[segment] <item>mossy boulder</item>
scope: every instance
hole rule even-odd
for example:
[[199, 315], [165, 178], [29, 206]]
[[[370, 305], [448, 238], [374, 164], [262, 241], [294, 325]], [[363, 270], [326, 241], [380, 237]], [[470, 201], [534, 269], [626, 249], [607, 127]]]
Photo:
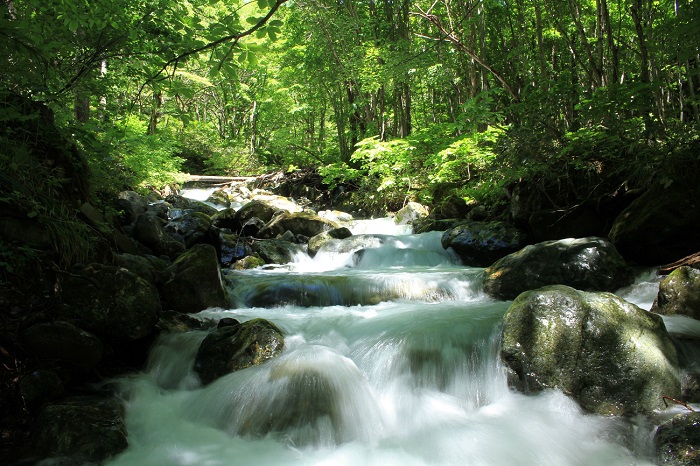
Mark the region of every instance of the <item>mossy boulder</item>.
[[630, 204], [616, 219], [610, 231], [609, 238], [626, 259], [644, 265], [657, 265], [671, 263], [700, 250], [700, 216], [696, 214], [700, 209], [700, 188], [696, 185], [690, 188], [674, 183], [667, 187], [658, 185], [651, 188]]
[[526, 232], [506, 222], [494, 221], [488, 222], [470, 221], [451, 228], [444, 233], [441, 239], [442, 246], [446, 249], [451, 248], [459, 255], [465, 265], [480, 267], [486, 267], [505, 256], [519, 250], [528, 244], [528, 236]]
[[164, 228], [166, 232], [170, 233], [174, 238], [181, 238], [186, 248], [191, 248], [194, 244], [203, 243], [211, 241], [210, 236], [210, 229], [212, 225], [212, 220], [210, 216], [202, 212], [196, 211], [187, 211], [177, 218], [172, 220], [166, 224]]
[[228, 307], [228, 298], [219, 267], [219, 262], [215, 248], [207, 244], [197, 244], [179, 257], [164, 273], [164, 279], [160, 289], [162, 297], [168, 309], [184, 313], [195, 313], [211, 307]]
[[263, 240], [255, 241], [252, 246], [253, 251], [268, 264], [286, 264], [292, 261], [294, 252], [298, 250], [298, 245], [295, 244], [288, 241], [273, 239]]
[[235, 212], [234, 219], [242, 225], [254, 218], [258, 218], [264, 222], [269, 222], [272, 218], [280, 209], [279, 207], [259, 200], [254, 200], [242, 206], [239, 210]]
[[99, 464], [126, 449], [128, 445], [125, 425], [123, 419], [123, 407], [117, 399], [85, 396], [71, 398], [44, 406], [36, 421], [32, 438], [32, 450], [41, 458], [50, 458], [46, 464]]
[[221, 266], [227, 267], [240, 260], [254, 253], [252, 248], [246, 240], [246, 239], [235, 234], [226, 233], [223, 231], [219, 231], [218, 240], [220, 259]]
[[302, 235], [309, 238], [326, 231], [340, 227], [336, 223], [321, 217], [314, 213], [310, 212], [282, 212], [274, 217], [259, 233], [260, 238], [274, 238], [285, 233], [286, 231], [290, 231], [295, 235]]
[[609, 241], [601, 238], [591, 237], [587, 238], [548, 241], [528, 246], [497, 261], [485, 270], [483, 289], [488, 295], [497, 299], [509, 300], [514, 298], [524, 291], [535, 289], [548, 285], [561, 284], [583, 290], [598, 291], [612, 291], [631, 284], [634, 279], [632, 270]]
[[202, 341], [195, 360], [194, 370], [199, 376], [203, 384], [207, 384], [222, 376], [254, 365], [258, 365], [278, 355], [284, 349], [284, 338], [281, 330], [272, 323], [264, 319], [253, 319], [242, 324], [235, 322], [231, 325], [221, 326], [211, 333]]
[[80, 369], [90, 369], [96, 367], [102, 359], [104, 348], [100, 339], [93, 334], [65, 321], [54, 321], [34, 324], [23, 331], [21, 335], [21, 341], [24, 349], [36, 359], [67, 364]]
[[684, 315], [696, 319], [700, 319], [700, 270], [691, 267], [683, 266], [675, 270], [660, 282], [658, 295], [651, 310], [662, 315]]
[[352, 236], [352, 232], [346, 227], [333, 228], [334, 229], [322, 232], [310, 238], [307, 245], [308, 254], [313, 258], [321, 248], [327, 243], [332, 242], [335, 240], [341, 240]]
[[549, 389], [559, 389], [574, 399], [587, 411], [599, 414], [630, 415], [637, 413], [648, 413], [664, 406], [662, 396], [678, 397], [682, 391], [676, 350], [660, 316], [643, 310], [610, 293], [579, 291], [567, 286], [556, 285], [522, 293], [512, 304], [504, 317], [502, 334], [501, 357], [510, 371], [508, 384], [522, 391], [531, 393]]
[[654, 441], [657, 457], [657, 464], [667, 464], [677, 466], [694, 466], [700, 464], [700, 413], [692, 412], [693, 413], [680, 414], [659, 426], [654, 435]]
[[79, 327], [103, 336], [126, 340], [136, 340], [150, 335], [153, 331], [161, 309], [160, 299], [156, 287], [139, 276], [124, 268], [94, 263], [84, 268], [64, 281], [62, 285], [61, 296], [62, 305], [60, 313], [63, 319], [73, 322]]

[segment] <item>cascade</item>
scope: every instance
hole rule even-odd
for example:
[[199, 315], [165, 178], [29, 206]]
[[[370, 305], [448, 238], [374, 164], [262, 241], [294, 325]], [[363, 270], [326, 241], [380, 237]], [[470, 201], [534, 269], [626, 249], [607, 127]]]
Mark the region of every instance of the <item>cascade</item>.
[[[194, 316], [212, 323], [229, 316], [242, 322], [265, 317], [285, 333], [285, 349], [279, 357], [220, 378], [202, 387], [193, 371], [195, 353], [207, 331], [163, 336], [154, 346], [145, 372], [122, 381], [127, 407], [128, 449], [109, 463], [115, 465], [331, 464], [336, 465], [516, 465], [653, 464], [650, 438], [654, 428], [647, 420], [596, 416], [583, 413], [576, 403], [555, 389], [531, 397], [509, 390], [498, 352], [501, 320], [510, 303], [491, 300], [481, 290], [482, 269], [465, 267], [441, 247], [439, 233], [411, 235], [378, 222], [355, 224], [356, 232], [365, 239], [336, 243], [313, 258], [301, 254], [286, 266], [228, 273], [229, 286], [238, 306], [232, 309], [208, 309]], [[623, 291], [627, 299], [647, 302], [650, 288], [646, 282]]]

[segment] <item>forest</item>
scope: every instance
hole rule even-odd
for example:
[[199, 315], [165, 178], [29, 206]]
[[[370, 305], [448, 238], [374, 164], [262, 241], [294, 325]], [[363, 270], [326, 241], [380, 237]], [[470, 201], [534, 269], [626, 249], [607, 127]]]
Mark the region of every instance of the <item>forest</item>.
[[[4, 0], [0, 33], [2, 37], [0, 83], [4, 95], [18, 95], [49, 107], [58, 129], [86, 154], [92, 192], [103, 198], [123, 189], [156, 190], [181, 182], [182, 174], [251, 175], [268, 171], [313, 169], [330, 189], [341, 186], [356, 193], [356, 203], [370, 212], [396, 211], [409, 199], [435, 206], [450, 196], [485, 205], [496, 216], [502, 213], [514, 186], [527, 182], [532, 202], [558, 209], [658, 182], [668, 184], [698, 165], [698, 127], [700, 115], [700, 5], [692, 0], [438, 0], [294, 1], [144, 0], [126, 3], [97, 0]], [[33, 178], [56, 177], [31, 167], [17, 150], [2, 161], [2, 171], [10, 178], [27, 181], [10, 196], [32, 196]], [[19, 112], [7, 97], [0, 119], [7, 121]], [[0, 136], [3, 147], [15, 145], [8, 131]]]

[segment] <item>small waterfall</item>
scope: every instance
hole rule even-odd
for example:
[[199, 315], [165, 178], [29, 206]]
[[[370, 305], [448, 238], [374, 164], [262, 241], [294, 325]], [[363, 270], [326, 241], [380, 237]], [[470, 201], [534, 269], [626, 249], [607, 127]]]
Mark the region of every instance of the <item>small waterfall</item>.
[[[282, 267], [231, 272], [227, 275], [238, 305], [233, 309], [208, 309], [195, 316], [208, 322], [230, 317], [242, 322], [261, 317], [272, 321], [286, 334], [283, 354], [266, 363], [226, 375], [203, 387], [193, 371], [196, 348], [207, 332], [202, 331], [162, 337], [153, 348], [146, 372], [124, 381], [130, 448], [110, 463], [116, 465], [200, 465], [204, 464], [335, 465], [608, 465], [653, 464], [649, 440], [653, 427], [643, 420], [594, 416], [582, 412], [576, 403], [555, 389], [531, 397], [511, 391], [498, 355], [501, 321], [510, 303], [491, 300], [481, 292], [482, 269], [465, 267], [440, 247], [440, 233], [389, 235], [371, 231], [359, 239], [337, 242], [313, 258], [300, 253], [295, 262]], [[644, 283], [621, 292], [633, 299], [647, 300]]]

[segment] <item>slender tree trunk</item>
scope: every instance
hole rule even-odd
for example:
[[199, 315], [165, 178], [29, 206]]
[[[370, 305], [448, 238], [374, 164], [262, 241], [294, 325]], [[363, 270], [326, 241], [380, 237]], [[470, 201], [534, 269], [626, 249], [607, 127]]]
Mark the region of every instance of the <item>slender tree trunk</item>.
[[161, 109], [163, 102], [163, 97], [162, 93], [159, 89], [158, 91], [154, 91], [153, 98], [151, 115], [149, 121], [147, 132], [148, 135], [155, 135], [159, 121], [162, 115], [162, 111]]

